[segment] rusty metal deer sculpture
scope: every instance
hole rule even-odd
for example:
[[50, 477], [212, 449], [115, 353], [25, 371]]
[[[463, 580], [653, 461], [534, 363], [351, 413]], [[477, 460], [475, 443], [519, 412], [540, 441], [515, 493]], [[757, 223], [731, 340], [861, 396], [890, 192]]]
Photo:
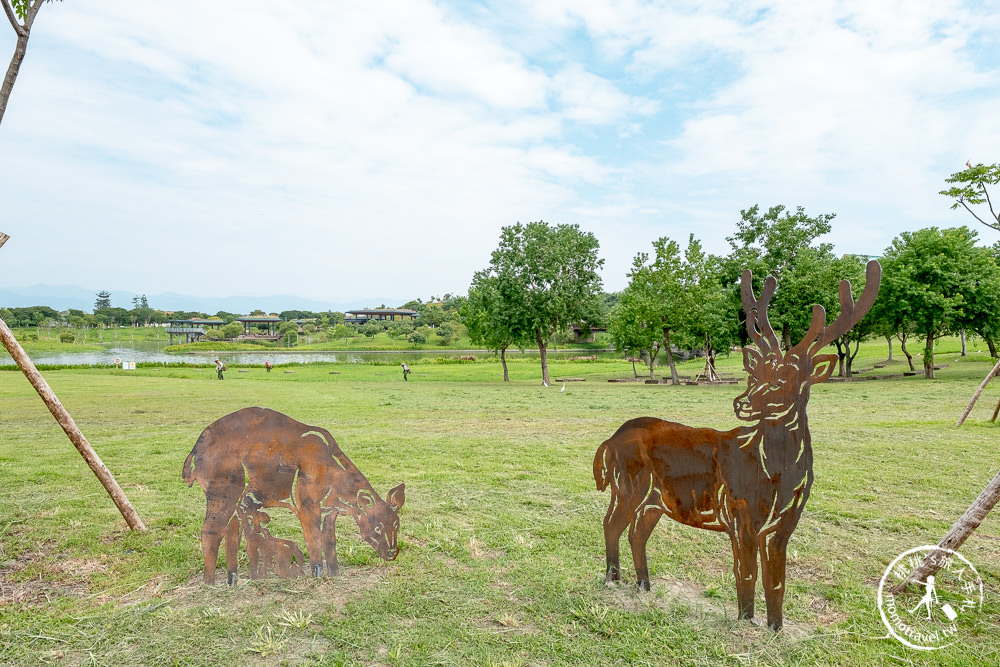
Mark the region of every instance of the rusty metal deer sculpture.
[[349, 515], [357, 522], [361, 535], [385, 561], [397, 557], [398, 513], [404, 502], [404, 484], [399, 484], [382, 500], [362, 474], [338, 446], [327, 430], [299, 422], [267, 408], [249, 407], [219, 418], [204, 430], [184, 464], [183, 479], [190, 487], [196, 480], [206, 494], [206, 517], [201, 534], [205, 566], [204, 583], [214, 584], [219, 545], [225, 539], [228, 583], [235, 584], [238, 552], [242, 533], [247, 533], [252, 578], [264, 577], [269, 569], [283, 576], [295, 576], [302, 572], [303, 555], [294, 542], [273, 537], [263, 525], [271, 519], [262, 509], [281, 507], [291, 510], [301, 523], [307, 547], [310, 573], [320, 576], [324, 560], [331, 577], [340, 574], [336, 554], [335, 522], [338, 515]]
[[733, 402], [737, 419], [752, 423], [726, 431], [694, 427], [650, 417], [631, 419], [598, 448], [593, 465], [598, 491], [611, 487], [611, 501], [604, 520], [608, 582], [620, 580], [619, 541], [626, 526], [640, 590], [650, 588], [645, 544], [659, 519], [664, 515], [689, 526], [727, 533], [731, 539], [740, 619], [753, 619], [758, 552], [769, 625], [775, 631], [782, 626], [787, 544], [808, 498], [813, 478], [813, 459], [806, 410], [811, 385], [828, 380], [836, 364], [837, 354], [818, 354], [822, 348], [852, 328], [870, 309], [880, 288], [881, 266], [874, 260], [867, 264], [865, 289], [855, 304], [848, 280], [839, 285], [840, 316], [827, 327], [824, 307], [814, 304], [810, 328], [800, 342], [784, 352], [768, 318], [767, 307], [777, 288], [773, 276], [766, 279], [759, 298], [754, 298], [750, 270], [742, 273], [741, 298], [747, 316], [746, 329], [757, 349], [743, 347], [744, 367], [749, 375], [747, 389]]

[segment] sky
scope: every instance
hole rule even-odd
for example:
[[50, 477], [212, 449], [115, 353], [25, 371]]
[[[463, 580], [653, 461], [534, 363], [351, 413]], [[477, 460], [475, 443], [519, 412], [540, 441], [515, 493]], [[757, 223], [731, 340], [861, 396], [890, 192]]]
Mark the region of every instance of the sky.
[[[0, 230], [13, 237], [0, 252], [0, 288], [40, 284], [206, 296], [288, 294], [330, 302], [378, 299], [373, 305], [466, 292], [475, 271], [487, 267], [503, 226], [534, 221], [577, 225], [599, 239], [605, 290], [622, 290], [635, 255], [665, 235], [685, 245], [691, 233], [711, 252], [726, 255], [742, 209], [779, 205], [836, 215], [828, 240], [838, 253], [880, 254], [902, 230], [979, 224], [940, 194], [947, 177], [970, 163], [1000, 163], [1000, 2], [761, 0], [668, 2], [561, 0], [332, 2], [69, 0], [41, 7], [0, 132]], [[14, 52], [15, 32], [4, 22], [0, 34], [1, 57]], [[979, 225], [981, 241], [993, 244], [998, 234]]]

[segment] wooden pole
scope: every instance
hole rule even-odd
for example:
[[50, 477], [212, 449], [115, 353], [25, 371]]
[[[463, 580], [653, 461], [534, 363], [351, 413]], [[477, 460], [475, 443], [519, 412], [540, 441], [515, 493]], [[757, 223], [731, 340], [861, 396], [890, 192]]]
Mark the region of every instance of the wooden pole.
[[999, 360], [977, 389], [965, 410], [956, 424], [956, 426], [961, 426], [964, 422], [984, 389], [1000, 368], [1000, 362]]
[[[134, 531], [145, 531], [146, 527], [114, 478], [77, 426], [72, 418], [18, 342], [5, 322], [0, 317], [0, 339], [7, 350], [76, 448], [105, 488], [129, 526]], [[0, 247], [9, 238], [6, 234], [0, 233]]]
[[[1000, 473], [998, 473], [964, 514], [955, 522], [946, 535], [939, 543], [937, 547], [950, 549], [956, 551], [975, 530], [1000, 499]], [[927, 576], [934, 575], [942, 565], [942, 559], [932, 559], [935, 554], [933, 551], [909, 576], [892, 589], [893, 594], [898, 594], [903, 591], [910, 582], [917, 582], [926, 581]]]

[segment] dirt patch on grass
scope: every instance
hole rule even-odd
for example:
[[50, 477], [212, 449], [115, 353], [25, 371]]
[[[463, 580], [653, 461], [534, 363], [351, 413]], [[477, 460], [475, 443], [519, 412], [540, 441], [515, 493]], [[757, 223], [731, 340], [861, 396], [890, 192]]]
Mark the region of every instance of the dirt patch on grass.
[[[766, 629], [766, 615], [763, 599], [757, 600], [756, 611], [758, 616], [749, 623], [743, 624], [738, 622], [734, 590], [731, 599], [714, 595], [711, 591], [697, 584], [673, 578], [655, 577], [652, 582], [652, 590], [648, 592], [639, 592], [630, 581], [611, 585], [613, 604], [623, 610], [638, 613], [651, 606], [663, 609], [679, 604], [689, 608], [699, 616], [735, 627], [742, 625], [747, 632], [756, 633], [758, 628]], [[819, 631], [820, 627], [814, 627], [785, 618], [782, 630], [783, 636], [795, 638], [804, 637]]]
[[40, 545], [35, 550], [23, 553], [12, 559], [0, 563], [0, 607], [10, 604], [40, 605], [49, 603], [53, 598], [64, 597], [82, 597], [88, 594], [90, 589], [90, 577], [93, 573], [106, 571], [107, 567], [99, 558], [54, 560], [44, 545]]

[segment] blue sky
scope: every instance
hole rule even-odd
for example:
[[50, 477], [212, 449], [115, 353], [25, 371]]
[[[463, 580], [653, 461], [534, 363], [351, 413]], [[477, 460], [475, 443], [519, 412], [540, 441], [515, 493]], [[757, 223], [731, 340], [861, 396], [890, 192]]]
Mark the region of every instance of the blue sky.
[[[466, 291], [473, 272], [486, 266], [504, 225], [537, 220], [577, 224], [600, 239], [606, 289], [622, 290], [633, 257], [662, 235], [684, 242], [693, 232], [710, 252], [725, 253], [741, 209], [777, 205], [837, 215], [829, 239], [839, 252], [880, 253], [901, 230], [975, 223], [936, 192], [967, 162], [1000, 162], [1000, 62], [993, 48], [1000, 33], [1000, 3], [932, 2], [605, 2], [574, 0], [483, 2], [262, 2], [218, 3], [73, 0], [44, 6], [34, 26], [28, 52], [0, 129], [0, 192], [5, 210], [0, 228], [13, 238], [3, 249], [0, 288], [45, 283], [153, 294], [168, 291], [206, 296], [290, 294], [333, 302], [371, 298], [405, 300]], [[13, 52], [14, 31], [0, 29], [0, 54]], [[992, 243], [996, 234], [982, 227], [982, 241]]]

